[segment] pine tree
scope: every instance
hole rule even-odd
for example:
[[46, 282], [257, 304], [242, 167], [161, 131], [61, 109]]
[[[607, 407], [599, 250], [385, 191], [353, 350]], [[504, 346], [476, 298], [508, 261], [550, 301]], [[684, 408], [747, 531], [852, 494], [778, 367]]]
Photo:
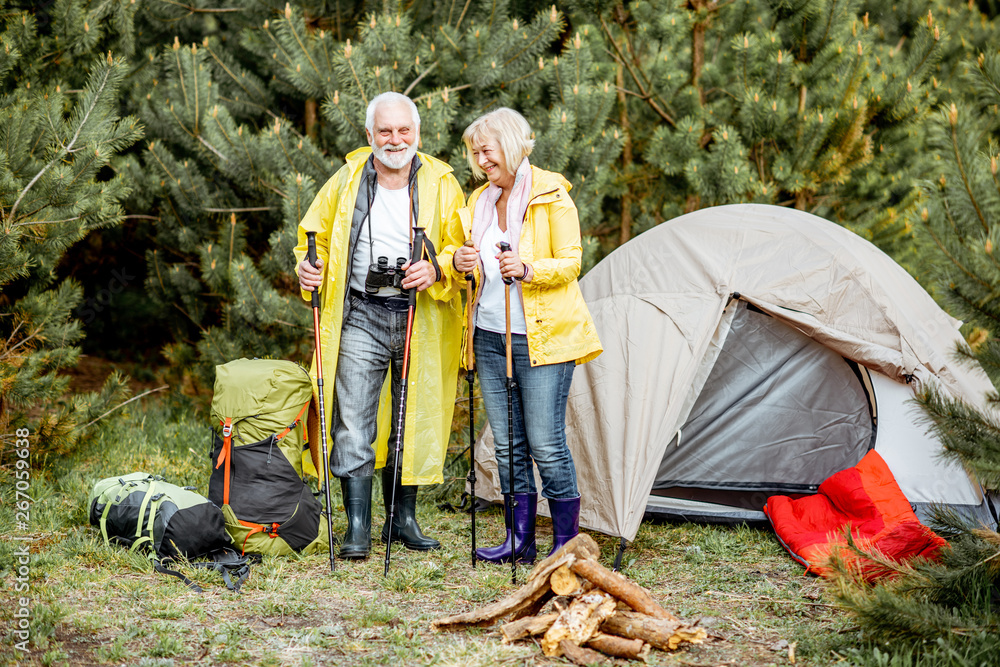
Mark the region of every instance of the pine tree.
[[[936, 169], [922, 185], [913, 219], [924, 273], [936, 281], [938, 294], [954, 314], [966, 320], [971, 346], [957, 352], [982, 365], [996, 387], [1000, 389], [1000, 308], [996, 302], [1000, 287], [1000, 267], [996, 255], [1000, 237], [1000, 54], [994, 48], [959, 66], [955, 77], [965, 83], [955, 101], [940, 110], [931, 126], [927, 144]], [[923, 563], [905, 567], [886, 563], [886, 568], [897, 573], [895, 580], [870, 589], [844, 573], [838, 588], [841, 600], [858, 618], [865, 638], [885, 656], [895, 655], [911, 664], [991, 665], [1000, 651], [1000, 563], [1000, 533], [944, 511], [936, 515], [933, 527], [950, 541], [941, 563]], [[949, 400], [930, 387], [918, 397], [931, 428], [944, 444], [946, 455], [972, 471], [987, 489], [1000, 489], [1000, 422], [995, 414], [1000, 392], [992, 392], [986, 406], [976, 407]]]
[[892, 251], [901, 251], [907, 235], [902, 214], [911, 203], [913, 154], [924, 121], [934, 101], [931, 80], [942, 51], [942, 31], [926, 13], [928, 2], [899, 4], [926, 8], [920, 21], [906, 22], [884, 10], [878, 14], [891, 29], [892, 40], [872, 15], [880, 3], [749, 0], [725, 3], [706, 0], [644, 0], [627, 4], [607, 1], [577, 3], [581, 10], [596, 13], [601, 31], [618, 66], [622, 125], [628, 125], [628, 159], [622, 164], [621, 179], [627, 190], [621, 212], [619, 242], [663, 220], [706, 206], [745, 201], [794, 206], [842, 223]]
[[[14, 11], [3, 5], [4, 24], [0, 39], [0, 127], [0, 367], [0, 432], [8, 434], [19, 428], [28, 428], [41, 446], [33, 448], [34, 454], [59, 454], [71, 448], [83, 431], [78, 426], [96, 415], [124, 392], [123, 378], [111, 377], [101, 393], [65, 398], [67, 379], [57, 372], [76, 363], [83, 329], [72, 313], [82, 297], [75, 280], [56, 280], [56, 266], [68, 248], [92, 231], [121, 223], [123, 212], [119, 202], [129, 193], [128, 181], [118, 173], [118, 154], [141, 136], [141, 127], [134, 117], [118, 118], [118, 90], [129, 67], [110, 52], [94, 60], [88, 53], [97, 46], [118, 46], [128, 52], [128, 42], [104, 36], [81, 2], [57, 2], [50, 17], [57, 32], [40, 29], [31, 13]], [[128, 23], [126, 3], [105, 3], [96, 13], [101, 18]], [[59, 68], [50, 64], [52, 53], [66, 61]]]
[[[434, 2], [397, 13], [370, 13], [351, 31], [318, 3], [289, 3], [277, 12], [271, 3], [250, 3], [238, 18], [213, 15], [214, 33], [202, 38], [203, 18], [188, 16], [178, 22], [189, 43], [175, 37], [167, 47], [149, 51], [135, 72], [132, 98], [148, 128], [145, 149], [130, 162], [128, 172], [137, 186], [129, 207], [156, 218], [147, 255], [147, 293], [159, 304], [176, 340], [165, 351], [172, 367], [202, 387], [210, 386], [215, 365], [243, 355], [307, 358], [312, 345], [310, 315], [298, 292], [292, 257], [297, 225], [321, 185], [337, 170], [345, 153], [365, 144], [364, 119], [367, 102], [381, 91], [394, 90], [410, 94], [421, 112], [421, 150], [450, 162], [460, 181], [472, 189], [460, 136], [467, 124], [489, 108], [505, 104], [523, 110], [537, 136], [532, 163], [563, 173], [573, 184], [585, 231], [601, 225], [603, 198], [613, 194], [613, 171], [607, 167], [620, 151], [621, 137], [610, 121], [614, 103], [611, 68], [593, 28], [585, 25], [559, 47], [566, 20], [553, 6], [526, 20], [510, 17], [506, 3], [470, 4], [463, 12]], [[142, 10], [136, 24], [155, 23]]]

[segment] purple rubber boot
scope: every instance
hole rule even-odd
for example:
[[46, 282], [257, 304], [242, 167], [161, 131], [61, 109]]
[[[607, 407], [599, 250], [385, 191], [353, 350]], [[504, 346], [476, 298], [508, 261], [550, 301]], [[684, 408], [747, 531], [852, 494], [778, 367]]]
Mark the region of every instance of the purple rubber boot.
[[575, 498], [557, 500], [552, 498], [548, 500], [553, 527], [553, 546], [548, 555], [550, 556], [567, 542], [577, 535], [579, 531], [580, 495]]
[[[513, 533], [516, 563], [533, 563], [536, 555], [535, 531], [537, 507], [537, 494], [513, 494], [514, 501], [513, 514], [513, 531], [508, 523], [506, 540], [498, 546], [480, 548], [476, 550], [477, 559], [494, 563], [509, 563], [511, 559], [511, 537]], [[509, 514], [505, 507], [505, 524]]]

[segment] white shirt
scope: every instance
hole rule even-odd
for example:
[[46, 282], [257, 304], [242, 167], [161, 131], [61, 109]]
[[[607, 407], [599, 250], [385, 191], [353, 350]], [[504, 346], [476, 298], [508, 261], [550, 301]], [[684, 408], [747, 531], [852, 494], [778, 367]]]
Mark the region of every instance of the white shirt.
[[[510, 243], [509, 232], [501, 232], [495, 218], [492, 225], [485, 231], [481, 241], [480, 257], [483, 265], [483, 287], [481, 291], [476, 314], [476, 327], [496, 333], [506, 333], [505, 305], [505, 292], [508, 288], [500, 276], [499, 261], [494, 257], [499, 253], [498, 242], [503, 241]], [[526, 325], [520, 292], [516, 282], [510, 286], [510, 306], [511, 334], [526, 334]]]
[[[369, 219], [363, 223], [354, 253], [351, 273], [350, 288], [364, 292], [365, 279], [368, 273], [370, 263], [377, 263], [379, 256], [388, 257], [388, 266], [395, 267], [397, 258], [401, 257], [409, 259], [410, 249], [409, 204], [408, 187], [392, 190], [377, 184], [375, 196], [371, 209]], [[384, 287], [377, 293], [382, 296], [398, 294], [400, 290]], [[369, 224], [375, 241], [370, 247]]]

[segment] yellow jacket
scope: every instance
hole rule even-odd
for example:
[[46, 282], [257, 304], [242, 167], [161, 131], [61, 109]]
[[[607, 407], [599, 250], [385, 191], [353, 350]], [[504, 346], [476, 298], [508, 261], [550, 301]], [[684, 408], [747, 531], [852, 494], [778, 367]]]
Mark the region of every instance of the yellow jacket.
[[[439, 253], [444, 278], [418, 294], [410, 350], [410, 362], [402, 462], [402, 482], [407, 485], [440, 483], [451, 428], [457, 384], [461, 329], [461, 292], [465, 279], [457, 280], [448, 270], [440, 249], [461, 243], [461, 228], [457, 214], [464, 202], [464, 195], [448, 164], [429, 156], [418, 153], [421, 165], [417, 173], [418, 222]], [[294, 251], [297, 264], [305, 258], [307, 251], [306, 231], [316, 231], [317, 256], [323, 260], [323, 283], [320, 289], [324, 398], [328, 414], [332, 414], [333, 398], [339, 346], [350, 267], [348, 252], [353, 214], [365, 163], [371, 154], [371, 148], [362, 148], [348, 154], [345, 165], [322, 187], [299, 225], [297, 246]], [[388, 374], [379, 405], [376, 467], [384, 467], [388, 442], [391, 414]], [[316, 362], [314, 357], [311, 370], [315, 392]], [[311, 292], [302, 291], [303, 298], [311, 301]]]
[[[577, 208], [568, 194], [571, 184], [561, 175], [532, 166], [532, 180], [531, 195], [524, 218], [519, 243], [519, 254], [522, 261], [532, 267], [530, 282], [514, 281], [521, 293], [525, 316], [528, 346], [532, 366], [558, 363], [573, 360], [579, 365], [595, 358], [602, 352], [601, 344], [577, 281], [582, 261], [581, 235]], [[473, 212], [477, 201], [489, 184], [484, 184], [470, 195], [467, 206], [459, 212], [465, 240], [471, 238]], [[447, 266], [453, 282], [464, 281], [464, 276], [455, 271], [452, 260], [456, 246], [445, 249], [440, 258], [442, 267]], [[463, 336], [462, 363], [466, 361], [466, 338]], [[481, 265], [477, 270], [477, 284], [481, 286]]]

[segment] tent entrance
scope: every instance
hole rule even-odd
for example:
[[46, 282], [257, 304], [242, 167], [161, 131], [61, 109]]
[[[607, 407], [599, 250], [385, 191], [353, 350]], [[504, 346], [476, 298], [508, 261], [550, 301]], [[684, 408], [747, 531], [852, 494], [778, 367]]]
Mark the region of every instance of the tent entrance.
[[657, 473], [648, 510], [657, 515], [671, 515], [669, 498], [678, 499], [676, 516], [690, 518], [691, 511], [680, 508], [690, 501], [710, 503], [723, 508], [718, 519], [746, 519], [746, 512], [759, 513], [768, 496], [776, 494], [795, 496], [815, 493], [820, 483], [832, 474], [856, 464], [875, 443], [877, 413], [868, 370], [844, 358], [778, 320], [741, 301], [719, 355], [685, 424], [669, 443]]

